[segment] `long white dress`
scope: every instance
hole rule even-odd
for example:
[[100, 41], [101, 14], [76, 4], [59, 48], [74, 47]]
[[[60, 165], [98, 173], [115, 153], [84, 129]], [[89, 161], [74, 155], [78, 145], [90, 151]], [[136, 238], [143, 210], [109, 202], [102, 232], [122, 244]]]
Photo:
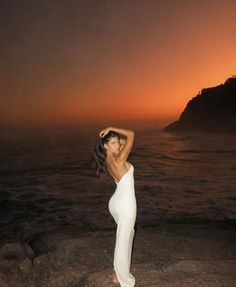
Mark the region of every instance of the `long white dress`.
[[114, 193], [110, 199], [108, 204], [109, 210], [115, 221], [117, 225], [116, 236], [116, 240], [114, 254], [113, 266], [117, 276], [119, 282], [121, 287], [131, 287], [135, 286], [135, 277], [130, 273], [131, 255], [132, 251], [133, 239], [135, 232], [134, 228], [136, 217], [137, 210], [136, 203], [135, 191], [134, 182], [134, 168], [130, 162], [130, 168], [121, 178], [118, 183], [114, 180], [117, 186]]

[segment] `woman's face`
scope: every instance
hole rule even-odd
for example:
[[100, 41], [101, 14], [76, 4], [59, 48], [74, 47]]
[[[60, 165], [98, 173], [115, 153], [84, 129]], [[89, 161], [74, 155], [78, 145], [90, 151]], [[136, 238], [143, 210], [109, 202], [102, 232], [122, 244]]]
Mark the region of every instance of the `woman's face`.
[[118, 138], [119, 137], [112, 137], [109, 141], [108, 143], [104, 144], [105, 148], [110, 151], [110, 152], [114, 154], [118, 154], [120, 151], [120, 146], [121, 148], [120, 142]]

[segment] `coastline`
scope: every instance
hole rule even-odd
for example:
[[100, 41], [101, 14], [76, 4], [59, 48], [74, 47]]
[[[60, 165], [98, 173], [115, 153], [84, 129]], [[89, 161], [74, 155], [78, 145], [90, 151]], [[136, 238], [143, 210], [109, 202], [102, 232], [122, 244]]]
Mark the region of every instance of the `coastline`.
[[[200, 223], [194, 222], [161, 222], [157, 225], [135, 226], [136, 233], [134, 238], [131, 268], [131, 272], [136, 278], [136, 286], [145, 286], [149, 287], [160, 286], [179, 286], [183, 287], [200, 286], [217, 287], [224, 286], [231, 287], [235, 286], [236, 278], [235, 272], [236, 264], [236, 235], [235, 222]], [[37, 235], [28, 242], [13, 242], [2, 245], [0, 249], [0, 287], [13, 286], [23, 287], [33, 286], [37, 287], [48, 286], [82, 286], [106, 287], [111, 286], [111, 280], [114, 244], [115, 244], [115, 224], [113, 229], [86, 230], [71, 228], [64, 228]]]

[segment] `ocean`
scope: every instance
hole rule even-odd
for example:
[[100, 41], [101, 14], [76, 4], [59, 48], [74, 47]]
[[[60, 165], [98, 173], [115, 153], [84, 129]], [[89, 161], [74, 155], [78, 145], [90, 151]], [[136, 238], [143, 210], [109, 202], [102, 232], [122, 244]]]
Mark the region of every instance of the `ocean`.
[[[2, 129], [0, 135], [0, 222], [1, 242], [8, 241], [22, 241], [27, 240], [39, 233], [65, 227], [94, 229], [115, 228], [115, 223], [108, 209], [108, 202], [116, 187], [114, 180], [103, 181], [97, 177], [91, 163], [91, 153], [100, 130], [92, 129], [86, 131], [75, 128], [33, 128], [31, 129]], [[128, 159], [133, 164], [137, 205], [137, 215], [136, 222], [137, 226], [158, 224], [167, 220], [181, 221], [205, 220], [212, 221], [236, 219], [236, 135], [223, 134], [183, 133], [167, 133], [156, 127], [135, 128], [135, 142]]]

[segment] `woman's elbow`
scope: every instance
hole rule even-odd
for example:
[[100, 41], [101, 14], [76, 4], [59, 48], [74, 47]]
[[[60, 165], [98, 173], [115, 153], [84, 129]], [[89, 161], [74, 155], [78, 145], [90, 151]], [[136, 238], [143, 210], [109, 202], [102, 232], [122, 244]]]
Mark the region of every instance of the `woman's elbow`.
[[130, 130], [129, 137], [130, 139], [134, 140], [135, 136], [135, 135], [134, 131]]

